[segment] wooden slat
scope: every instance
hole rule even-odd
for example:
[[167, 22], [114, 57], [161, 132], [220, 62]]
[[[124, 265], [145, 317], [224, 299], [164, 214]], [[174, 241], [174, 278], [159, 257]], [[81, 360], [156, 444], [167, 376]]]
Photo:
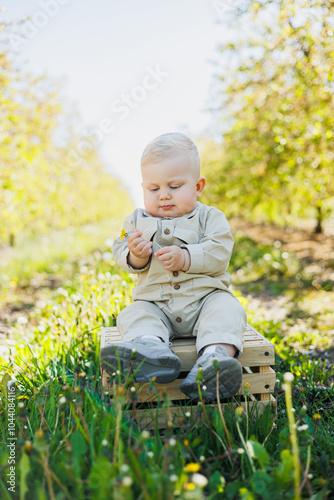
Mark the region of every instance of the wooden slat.
[[[275, 364], [274, 345], [248, 324], [245, 333], [244, 351], [238, 359], [243, 366], [252, 366], [271, 365]], [[190, 371], [198, 358], [196, 348], [196, 337], [191, 338], [175, 339], [172, 343], [172, 347], [176, 355], [180, 357], [182, 365], [182, 371]], [[112, 342], [123, 341], [116, 327], [107, 327], [101, 329], [101, 348]]]
[[[260, 366], [259, 368], [260, 372], [259, 374], [264, 377], [267, 373], [269, 371], [270, 367], [266, 366]], [[261, 400], [264, 401], [268, 401], [269, 399], [269, 391], [267, 392], [261, 393]], [[274, 383], [275, 385], [275, 380]]]
[[[137, 388], [138, 402], [158, 401], [163, 399], [163, 393], [166, 392], [171, 400], [179, 400], [188, 399], [186, 395], [179, 389], [182, 379], [178, 379], [168, 384], [154, 384], [154, 391], [148, 392], [149, 387], [149, 383], [133, 384]], [[240, 389], [238, 393], [241, 395], [245, 393], [244, 387], [246, 383], [250, 383], [249, 394], [263, 394], [264, 396], [268, 396], [270, 391], [273, 391], [275, 384], [276, 376], [275, 372], [272, 368], [268, 367], [268, 371], [261, 373], [243, 373], [242, 382]], [[103, 369], [102, 383], [105, 391], [109, 391], [110, 389], [108, 382], [109, 376]], [[260, 398], [264, 400], [267, 398]]]
[[[192, 415], [189, 421], [193, 421], [196, 416], [196, 410], [197, 406], [193, 407], [172, 406], [167, 409], [160, 408], [154, 409], [141, 409], [136, 411], [136, 415], [138, 424], [141, 429], [151, 429], [155, 427], [156, 420], [159, 429], [167, 426], [168, 421], [173, 421], [177, 426], [177, 418], [184, 417], [185, 413], [189, 411]], [[267, 404], [276, 402], [275, 398], [270, 394], [270, 401], [265, 401], [257, 400], [248, 402], [248, 407], [251, 414], [255, 417], [259, 416], [263, 411]], [[236, 403], [226, 403], [221, 405], [224, 412], [229, 407], [237, 407]], [[245, 401], [238, 404], [247, 410], [247, 405]], [[130, 409], [128, 412], [123, 412], [132, 415], [132, 412]], [[205, 405], [207, 407], [213, 405]], [[217, 404], [213, 406], [217, 408]]]

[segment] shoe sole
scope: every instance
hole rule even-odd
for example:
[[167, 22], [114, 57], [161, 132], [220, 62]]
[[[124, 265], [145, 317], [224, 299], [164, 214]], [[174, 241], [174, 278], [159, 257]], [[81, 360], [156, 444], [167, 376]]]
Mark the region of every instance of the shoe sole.
[[[237, 393], [241, 385], [242, 379], [242, 368], [239, 361], [235, 358], [229, 358], [218, 362], [220, 367], [219, 374], [219, 394], [221, 398], [228, 398]], [[217, 399], [216, 392], [216, 369], [213, 364], [203, 370], [203, 382], [200, 384], [206, 386], [206, 394], [204, 399], [208, 401], [212, 401]], [[199, 395], [197, 382], [196, 381], [190, 384], [180, 384], [180, 390], [190, 398], [193, 399], [199, 400]]]
[[173, 382], [179, 375], [181, 370], [181, 362], [177, 356], [160, 354], [156, 357], [151, 357], [144, 352], [147, 348], [147, 346], [144, 347], [136, 345], [136, 360], [131, 359], [134, 344], [124, 345], [121, 346], [111, 345], [102, 348], [101, 353], [101, 364], [103, 369], [107, 371], [110, 375], [114, 372], [119, 369], [116, 351], [118, 352], [122, 374], [127, 375], [133, 362], [132, 372], [136, 370], [139, 364], [144, 360], [144, 362], [138, 370], [133, 378], [134, 382], [141, 383], [149, 381], [156, 376], [156, 382], [160, 384]]

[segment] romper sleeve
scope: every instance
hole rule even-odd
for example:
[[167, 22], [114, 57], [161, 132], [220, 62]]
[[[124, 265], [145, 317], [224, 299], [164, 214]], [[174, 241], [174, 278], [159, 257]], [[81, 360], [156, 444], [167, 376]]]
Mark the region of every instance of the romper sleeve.
[[[119, 266], [125, 271], [132, 274], [138, 274], [146, 270], [150, 267], [151, 257], [145, 267], [139, 269], [135, 268], [128, 264], [127, 258], [130, 252], [127, 245], [127, 237], [125, 236], [122, 241], [120, 237], [119, 237], [114, 240], [112, 248], [113, 255], [114, 259]], [[126, 229], [127, 234], [131, 234], [136, 229], [137, 209], [133, 213], [127, 216], [123, 224], [123, 228]]]
[[215, 277], [220, 276], [226, 272], [228, 268], [234, 244], [234, 240], [225, 214], [212, 206], [207, 215], [204, 233], [200, 238], [199, 244], [190, 244], [182, 245], [181, 248], [186, 248], [189, 252], [191, 261], [190, 266], [186, 273], [205, 274]]

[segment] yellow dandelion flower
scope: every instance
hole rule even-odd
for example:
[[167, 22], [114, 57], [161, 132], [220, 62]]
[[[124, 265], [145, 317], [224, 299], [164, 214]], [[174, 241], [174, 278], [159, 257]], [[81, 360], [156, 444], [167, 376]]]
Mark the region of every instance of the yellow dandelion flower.
[[188, 439], [185, 439], [184, 442], [184, 446], [189, 446], [189, 443]]
[[316, 421], [317, 421], [321, 419], [321, 417], [319, 413], [316, 413], [313, 415], [313, 419]]
[[200, 464], [198, 463], [189, 463], [184, 467], [185, 472], [190, 473], [194, 473], [199, 471], [200, 469]]
[[127, 228], [122, 228], [120, 232], [120, 238], [122, 241], [124, 237], [128, 236], [126, 229]]
[[185, 486], [186, 490], [194, 490], [195, 488], [195, 484], [191, 482], [187, 482]]
[[244, 411], [243, 407], [240, 406], [236, 408], [235, 412], [237, 416], [242, 416], [244, 412]]

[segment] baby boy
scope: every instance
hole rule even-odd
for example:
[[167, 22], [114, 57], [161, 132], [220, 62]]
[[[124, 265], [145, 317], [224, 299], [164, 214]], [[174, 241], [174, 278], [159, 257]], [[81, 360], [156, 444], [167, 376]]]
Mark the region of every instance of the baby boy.
[[181, 133], [167, 133], [156, 138], [145, 148], [141, 160], [142, 183], [145, 209], [137, 209], [125, 219], [126, 238], [118, 237], [113, 244], [113, 257], [121, 268], [130, 273], [138, 274], [138, 281], [133, 293], [133, 303], [122, 310], [117, 319], [117, 327], [124, 341], [107, 345], [101, 352], [101, 364], [111, 374], [117, 367], [117, 350], [123, 373], [128, 371], [135, 356], [134, 370], [143, 361], [133, 380], [137, 382], [145, 382], [156, 376], [156, 383], [169, 383], [177, 378], [181, 370], [181, 361], [170, 347], [172, 338], [195, 336], [198, 358], [194, 366], [180, 385], [180, 389], [190, 398], [198, 399], [198, 391], [196, 378], [200, 365], [204, 371], [202, 384], [206, 386], [206, 400], [216, 400], [216, 371], [212, 361], [214, 357], [219, 365], [219, 389], [221, 397], [229, 397], [240, 389], [242, 374], [241, 364], [237, 359], [242, 352], [244, 332], [247, 322], [246, 312], [239, 301], [229, 289], [231, 279], [228, 268], [234, 242], [225, 214], [219, 210], [201, 203], [197, 200], [206, 185], [206, 180], [200, 173], [200, 160], [196, 146], [190, 138]]

